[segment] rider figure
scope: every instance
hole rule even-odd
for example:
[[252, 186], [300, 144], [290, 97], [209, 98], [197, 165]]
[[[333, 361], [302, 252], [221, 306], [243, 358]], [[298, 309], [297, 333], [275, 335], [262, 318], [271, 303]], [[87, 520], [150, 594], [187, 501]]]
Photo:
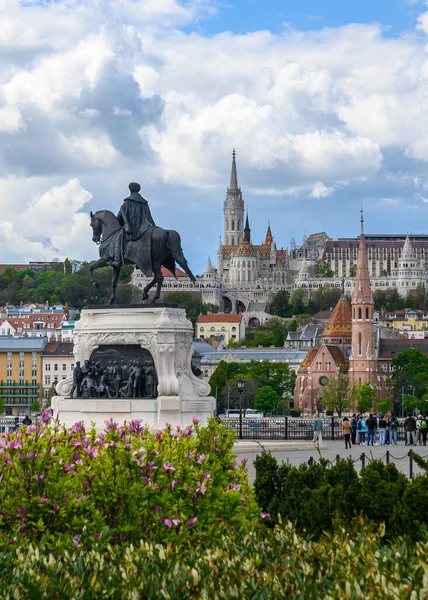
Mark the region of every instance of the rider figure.
[[131, 193], [129, 197], [125, 198], [117, 216], [119, 222], [123, 229], [120, 236], [118, 235], [114, 250], [113, 257], [109, 264], [114, 267], [120, 267], [122, 264], [122, 255], [123, 237], [125, 233], [125, 241], [135, 241], [142, 237], [146, 231], [155, 225], [150, 210], [148, 203], [139, 193], [141, 188], [139, 184], [133, 182], [128, 186]]

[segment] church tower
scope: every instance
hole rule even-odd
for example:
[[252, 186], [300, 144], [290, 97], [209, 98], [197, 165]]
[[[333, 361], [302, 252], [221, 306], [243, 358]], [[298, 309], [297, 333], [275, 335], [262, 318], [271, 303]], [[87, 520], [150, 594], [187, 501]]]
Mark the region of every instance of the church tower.
[[355, 385], [368, 382], [374, 385], [376, 380], [376, 366], [373, 313], [374, 308], [373, 295], [370, 284], [367, 252], [364, 231], [363, 211], [361, 209], [361, 232], [360, 236], [356, 278], [352, 298], [352, 343], [349, 373]]
[[239, 245], [243, 238], [244, 220], [244, 204], [240, 187], [238, 185], [236, 162], [236, 152], [233, 148], [232, 159], [232, 163], [230, 184], [227, 190], [226, 198], [224, 204], [224, 245]]

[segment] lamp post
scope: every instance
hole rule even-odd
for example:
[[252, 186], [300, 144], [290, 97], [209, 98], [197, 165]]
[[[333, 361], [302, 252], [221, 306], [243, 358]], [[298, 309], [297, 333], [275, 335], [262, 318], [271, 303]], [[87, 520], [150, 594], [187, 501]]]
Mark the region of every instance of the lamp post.
[[242, 439], [242, 398], [245, 385], [245, 383], [243, 379], [238, 379], [237, 384], [240, 396], [239, 420], [239, 439]]

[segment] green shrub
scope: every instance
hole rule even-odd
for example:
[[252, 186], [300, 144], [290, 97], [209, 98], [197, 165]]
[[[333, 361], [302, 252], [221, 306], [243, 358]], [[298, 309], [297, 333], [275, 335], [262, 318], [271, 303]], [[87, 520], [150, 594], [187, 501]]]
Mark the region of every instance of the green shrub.
[[260, 600], [294, 599], [317, 600], [324, 598], [336, 600], [368, 598], [389, 600], [426, 598], [428, 593], [427, 568], [427, 535], [421, 543], [406, 543], [406, 539], [397, 539], [395, 545], [385, 546], [379, 534], [373, 534], [362, 526], [357, 534], [349, 536], [342, 531], [335, 535], [326, 535], [318, 541], [311, 541], [297, 535], [290, 523], [268, 530], [257, 527], [247, 527], [228, 532], [196, 546], [190, 539], [186, 545], [158, 544], [148, 540], [134, 545], [126, 543], [110, 545], [101, 537], [89, 553], [81, 542], [74, 549], [57, 542], [52, 551], [43, 545], [20, 548], [11, 547], [0, 555], [0, 599], [72, 598], [78, 600], [106, 598], [121, 600], [140, 598], [164, 598], [186, 600], [201, 598], [227, 600], [231, 598], [250, 598]]
[[103, 434], [96, 435], [95, 429], [87, 432], [81, 423], [67, 430], [56, 424], [41, 423], [37, 426], [23, 427], [15, 433], [0, 438], [0, 548], [12, 544], [26, 544], [44, 539], [53, 544], [58, 537], [78, 541], [83, 530], [94, 541], [103, 531], [113, 541], [133, 541], [138, 543], [141, 539], [176, 542], [186, 539], [220, 534], [224, 530], [256, 522], [259, 514], [244, 464], [238, 464], [233, 451], [234, 433], [224, 428], [213, 419], [204, 428], [195, 420], [194, 426], [183, 429], [168, 427], [154, 435], [137, 420], [120, 427], [110, 419]]

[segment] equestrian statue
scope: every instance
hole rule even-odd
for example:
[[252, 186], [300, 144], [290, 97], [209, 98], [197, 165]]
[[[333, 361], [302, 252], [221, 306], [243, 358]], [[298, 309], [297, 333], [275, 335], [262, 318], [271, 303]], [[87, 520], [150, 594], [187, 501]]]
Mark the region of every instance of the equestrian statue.
[[125, 198], [117, 216], [108, 210], [101, 210], [90, 214], [93, 233], [92, 239], [99, 247], [100, 259], [90, 264], [90, 272], [91, 284], [97, 289], [99, 284], [94, 280], [93, 274], [94, 270], [107, 266], [112, 266], [112, 287], [111, 294], [108, 304], [114, 304], [116, 297], [116, 287], [122, 265], [134, 265], [148, 277], [154, 277], [143, 290], [142, 302], [149, 300], [149, 290], [156, 285], [156, 293], [150, 302], [154, 303], [159, 299], [163, 280], [162, 267], [166, 267], [176, 278], [175, 266], [176, 262], [184, 270], [194, 284], [196, 280], [183, 253], [180, 236], [176, 231], [163, 229], [155, 225], [148, 203], [139, 193], [141, 188], [138, 183], [129, 183], [130, 196]]

